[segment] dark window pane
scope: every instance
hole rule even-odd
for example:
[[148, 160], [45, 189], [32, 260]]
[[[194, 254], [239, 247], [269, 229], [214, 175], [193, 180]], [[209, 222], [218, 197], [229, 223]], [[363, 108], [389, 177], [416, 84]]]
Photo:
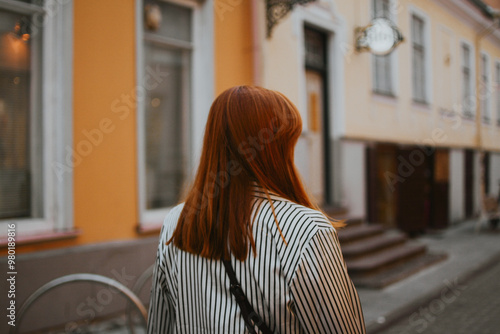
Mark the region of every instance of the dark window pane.
[[188, 42], [192, 41], [192, 10], [189, 8], [165, 2], [161, 1], [155, 1], [154, 4], [159, 5], [162, 17], [160, 27], [155, 31], [147, 31], [147, 32], [156, 34], [163, 37], [166, 37]]
[[185, 139], [185, 115], [188, 111], [185, 98], [188, 94], [189, 87], [186, 81], [189, 76], [189, 51], [165, 47], [145, 42], [145, 54], [146, 66], [164, 72], [168, 72], [168, 76], [153, 89], [148, 90], [145, 102], [146, 164], [146, 200], [148, 209], [168, 207], [177, 203], [186, 174], [185, 160], [187, 155]]
[[416, 15], [412, 15], [412, 32], [413, 56], [412, 54], [413, 62], [413, 99], [418, 102], [426, 102], [427, 96], [426, 98], [425, 87], [426, 81], [425, 72], [426, 68], [425, 67], [426, 61], [425, 57], [424, 34], [424, 21]]
[[44, 0], [13, 0], [15, 1], [31, 4], [36, 5], [42, 7], [44, 2]]
[[31, 43], [30, 36], [22, 29], [29, 24], [29, 17], [5, 11], [0, 11], [0, 218], [31, 217], [31, 202], [30, 129], [30, 104], [31, 58]]
[[382, 18], [391, 19], [390, 6], [390, 0], [374, 0], [373, 7], [373, 18]]
[[[378, 93], [389, 95], [393, 94], [392, 83], [392, 76], [391, 55], [380, 56], [378, 55], [373, 55], [374, 73], [373, 79], [373, 83], [374, 91]], [[373, 18], [382, 18], [391, 19], [390, 4], [390, 0], [373, 0]]]
[[496, 65], [496, 97], [497, 121], [497, 125], [500, 125], [500, 65], [498, 62]]
[[323, 34], [317, 31], [305, 28], [305, 33], [306, 65], [320, 69], [324, 69], [326, 66], [325, 51], [324, 47], [325, 43]]

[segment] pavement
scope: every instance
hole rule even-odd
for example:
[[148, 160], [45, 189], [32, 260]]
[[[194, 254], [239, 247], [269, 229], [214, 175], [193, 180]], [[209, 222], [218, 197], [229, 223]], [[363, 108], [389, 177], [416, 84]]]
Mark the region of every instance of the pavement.
[[[467, 221], [448, 227], [445, 231], [432, 233], [419, 237], [417, 241], [426, 244], [430, 252], [448, 253], [447, 259], [421, 271], [414, 275], [380, 290], [374, 290], [358, 288], [368, 334], [383, 333], [406, 333], [404, 330], [411, 330], [407, 333], [460, 333], [458, 331], [440, 330], [433, 332], [424, 331], [425, 325], [433, 324], [439, 317], [441, 326], [446, 326], [446, 320], [455, 321], [452, 315], [454, 310], [474, 296], [479, 301], [489, 296], [499, 297], [500, 279], [490, 282], [496, 289], [489, 290], [483, 287], [468, 289], [469, 285], [481, 276], [500, 263], [500, 229], [492, 230], [484, 223], [478, 231], [475, 221]], [[463, 310], [457, 310], [456, 318], [463, 314]], [[486, 331], [474, 332], [468, 331], [463, 333], [490, 333]], [[500, 311], [497, 306], [494, 312], [496, 318]], [[483, 306], [484, 312], [488, 312], [490, 306]], [[449, 313], [449, 317], [440, 316]], [[496, 333], [500, 333], [498, 324]], [[493, 270], [493, 275], [500, 275]]]
[[382, 333], [386, 334], [410, 334], [414, 333], [429, 334], [441, 334], [445, 333], [462, 334], [497, 334], [500, 330], [500, 299], [498, 293], [500, 286], [500, 261], [485, 272], [480, 274], [469, 282], [462, 284], [458, 290], [446, 292], [445, 298], [437, 298], [425, 305], [419, 307], [410, 317], [401, 320]]

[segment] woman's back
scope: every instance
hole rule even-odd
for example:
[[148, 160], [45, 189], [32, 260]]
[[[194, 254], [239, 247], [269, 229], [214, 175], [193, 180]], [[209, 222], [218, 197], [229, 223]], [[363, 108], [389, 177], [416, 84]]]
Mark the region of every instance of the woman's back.
[[[251, 305], [271, 330], [276, 333], [365, 333], [363, 317], [357, 294], [347, 273], [335, 230], [327, 218], [320, 212], [295, 203], [271, 193], [272, 207], [262, 188], [254, 184], [252, 200], [252, 229], [256, 247], [256, 257], [252, 252], [243, 263], [232, 256], [231, 261], [240, 284]], [[184, 203], [172, 208], [165, 220], [160, 239], [153, 283], [149, 316], [149, 333], [246, 333], [245, 324], [238, 305], [230, 293], [230, 283], [221, 261], [198, 256], [181, 250], [171, 243], [166, 245], [177, 225]], [[274, 217], [272, 205], [279, 225], [279, 230]]]

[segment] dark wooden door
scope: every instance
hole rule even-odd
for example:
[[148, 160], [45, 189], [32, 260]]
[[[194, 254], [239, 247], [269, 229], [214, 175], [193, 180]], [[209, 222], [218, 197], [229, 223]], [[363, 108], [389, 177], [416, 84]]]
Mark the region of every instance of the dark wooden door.
[[432, 189], [430, 201], [431, 201], [431, 223], [430, 227], [437, 229], [441, 229], [448, 226], [449, 216], [449, 150], [445, 149], [437, 149], [433, 157], [433, 168]]
[[376, 144], [367, 146], [365, 151], [366, 171], [366, 196], [367, 214], [367, 218], [368, 222], [373, 223], [378, 223], [378, 212], [376, 203], [377, 199], [377, 189], [376, 156], [377, 158], [376, 149]]
[[398, 183], [394, 181], [393, 176], [397, 174], [397, 146], [388, 144], [382, 144], [377, 146], [377, 164], [376, 168], [377, 174], [377, 201], [378, 221], [387, 227], [397, 227], [397, 217], [396, 213], [398, 197]]
[[488, 152], [484, 152], [484, 184], [485, 194], [486, 196], [493, 195], [495, 194], [490, 194], [490, 153]]
[[397, 146], [389, 144], [375, 144], [367, 149], [366, 153], [367, 167], [366, 175], [367, 177], [367, 206], [368, 218], [370, 222], [382, 224], [387, 227], [396, 227], [397, 187], [397, 181], [394, 181], [397, 173], [397, 166], [396, 162]]
[[398, 155], [398, 174], [404, 178], [404, 182], [399, 182], [398, 197], [397, 223], [400, 229], [410, 234], [416, 234], [424, 232], [429, 225], [431, 214], [431, 187], [432, 169], [430, 159], [421, 149], [414, 147], [409, 148], [400, 148]]
[[465, 205], [465, 214], [466, 218], [472, 217], [473, 213], [473, 192], [474, 170], [474, 157], [473, 150], [467, 149], [465, 152], [465, 169], [464, 173], [465, 181], [464, 179], [465, 188], [464, 197]]
[[308, 106], [307, 110], [308, 126], [307, 130], [308, 135], [307, 139], [308, 143], [309, 165], [308, 186], [317, 202], [328, 205], [332, 205], [334, 201], [332, 191], [332, 169], [330, 137], [329, 93], [328, 78], [328, 34], [312, 27], [304, 26], [305, 60], [306, 91]]

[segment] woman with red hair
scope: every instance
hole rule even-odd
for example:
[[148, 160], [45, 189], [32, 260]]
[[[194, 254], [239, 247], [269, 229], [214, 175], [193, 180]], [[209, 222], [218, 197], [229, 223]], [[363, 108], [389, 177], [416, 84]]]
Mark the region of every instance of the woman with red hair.
[[213, 103], [208, 116], [199, 168], [185, 199], [167, 214], [162, 228], [153, 278], [148, 324], [148, 333], [321, 333], [365, 333], [365, 327], [358, 295], [348, 275], [335, 229], [343, 223], [329, 219], [307, 195], [294, 164], [294, 147], [301, 133], [302, 123], [298, 109], [281, 93], [257, 87], [239, 86], [228, 89], [220, 94]]

